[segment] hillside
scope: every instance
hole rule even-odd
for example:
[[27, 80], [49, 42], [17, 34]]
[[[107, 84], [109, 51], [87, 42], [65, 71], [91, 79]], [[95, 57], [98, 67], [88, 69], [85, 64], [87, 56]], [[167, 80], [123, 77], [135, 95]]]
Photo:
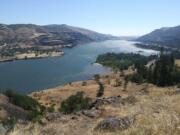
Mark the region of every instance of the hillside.
[[[101, 76], [100, 80], [103, 84], [105, 88], [105, 92], [103, 97], [99, 98], [95, 97], [98, 90], [98, 84], [93, 80], [86, 81], [86, 85], [82, 86], [83, 82], [75, 82], [70, 85], [65, 85], [64, 87], [60, 87], [31, 94], [31, 96], [47, 107], [55, 104], [55, 112], [51, 112], [47, 113], [40, 119], [36, 122], [23, 121], [23, 119], [15, 124], [13, 129], [9, 131], [9, 135], [28, 135], [32, 134], [45, 135], [61, 134], [76, 135], [82, 134], [93, 135], [120, 135], [118, 134], [127, 135], [152, 134], [171, 135], [179, 135], [180, 131], [180, 126], [179, 120], [180, 110], [179, 106], [180, 102], [179, 97], [180, 99], [179, 89], [175, 87], [165, 87], [163, 88], [155, 86], [151, 84], [143, 84], [139, 85], [134, 83], [129, 82], [127, 86], [126, 91], [124, 91], [124, 80], [122, 75], [120, 78], [120, 73], [113, 74], [109, 74]], [[60, 106], [60, 103], [69, 96], [79, 91], [84, 91], [86, 96], [91, 97], [95, 102], [95, 107], [89, 110], [85, 110], [77, 113], [65, 115], [57, 111]], [[123, 85], [116, 85], [114, 80], [119, 80]], [[126, 74], [130, 72], [128, 70], [124, 72]], [[2, 107], [0, 112], [4, 111]]]
[[179, 48], [180, 46], [180, 26], [175, 26], [177, 27], [166, 27], [155, 30], [150, 33], [140, 37], [137, 39], [138, 41], [150, 43], [156, 43], [162, 45], [168, 46], [171, 47], [175, 47]]
[[114, 37], [110, 35], [101, 34], [93, 31], [81, 28], [65, 25], [66, 24], [60, 25], [47, 25], [43, 26], [31, 24], [16, 24], [10, 25], [0, 24], [0, 62], [27, 59], [34, 59], [48, 57], [52, 57], [61, 56], [65, 53], [60, 49], [66, 47], [70, 48], [75, 46], [79, 44], [82, 44], [92, 42], [102, 41], [112, 39], [117, 39], [117, 37]]
[[[138, 66], [135, 70], [133, 66], [126, 68], [121, 68], [125, 70], [110, 72], [103, 75], [96, 75], [90, 80], [69, 83], [69, 84], [46, 90], [34, 92], [28, 95], [19, 94], [11, 91], [7, 91], [0, 95], [0, 124], [0, 133], [2, 134], [6, 132], [9, 135], [29, 135], [33, 134], [42, 135], [57, 135], [61, 134], [74, 135], [84, 134], [91, 135], [148, 135], [180, 135], [180, 88], [179, 84], [173, 84], [175, 85], [161, 87], [147, 81], [136, 83], [132, 80], [127, 81], [127, 77], [133, 75], [138, 74]], [[137, 62], [133, 54], [131, 58], [122, 53], [121, 55], [127, 58], [133, 62]], [[154, 62], [150, 61], [151, 62], [144, 62], [149, 69]], [[177, 58], [174, 62], [179, 69], [179, 60]], [[146, 56], [141, 56], [139, 59], [141, 63]], [[116, 58], [111, 54], [114, 59], [113, 63], [118, 67], [115, 62], [118, 57]], [[106, 57], [103, 61], [107, 61]], [[97, 94], [101, 92], [101, 95]], [[112, 67], [111, 63], [110, 67]]]
[[10, 25], [0, 24], [0, 37], [1, 45], [5, 44], [3, 43], [9, 44], [22, 43], [30, 45], [66, 45], [70, 44], [72, 45], [76, 45], [80, 43], [85, 43], [95, 41], [100, 41], [110, 39], [116, 38], [110, 35], [101, 34], [96, 32], [81, 28], [69, 26], [64, 24], [62, 25], [47, 25], [43, 26], [31, 24], [16, 24]]

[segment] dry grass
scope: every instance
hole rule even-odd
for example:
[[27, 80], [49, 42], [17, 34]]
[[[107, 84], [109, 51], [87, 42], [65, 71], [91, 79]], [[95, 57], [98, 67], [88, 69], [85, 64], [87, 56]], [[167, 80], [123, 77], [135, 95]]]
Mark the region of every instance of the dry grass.
[[[180, 94], [176, 94], [176, 87], [167, 87], [163, 88], [157, 87], [151, 84], [147, 84], [137, 85], [133, 83], [129, 83], [127, 87], [127, 91], [123, 91], [123, 85], [116, 87], [111, 86], [107, 80], [108, 79], [119, 79], [123, 82], [123, 78], [116, 74], [112, 74], [101, 77], [101, 82], [105, 85], [105, 90], [104, 97], [121, 95], [124, 99], [129, 95], [134, 95], [137, 101], [132, 104], [128, 103], [124, 105], [117, 104], [116, 106], [110, 104], [99, 107], [99, 110], [101, 110], [101, 116], [97, 118], [89, 118], [83, 115], [68, 115], [54, 121], [47, 121], [42, 125], [37, 123], [33, 124], [31, 123], [27, 125], [20, 124], [16, 125], [16, 129], [9, 134], [12, 135], [77, 135], [81, 134], [86, 135], [180, 135]], [[35, 98], [41, 103], [48, 106], [53, 103], [56, 104], [57, 109], [60, 105], [61, 101], [71, 95], [76, 93], [78, 91], [84, 91], [86, 95], [94, 99], [96, 98], [96, 93], [98, 89], [98, 85], [94, 80], [87, 81], [87, 86], [82, 86], [82, 82], [78, 82], [68, 85], [41, 92], [31, 94]], [[122, 131], [106, 132], [95, 131], [94, 129], [100, 121], [107, 117], [123, 117], [125, 116], [135, 116], [135, 123], [130, 127], [126, 130]]]
[[150, 91], [149, 95], [137, 96], [135, 97], [139, 100], [134, 104], [136, 105], [130, 105], [130, 104], [123, 106], [119, 112], [118, 117], [129, 116], [131, 116], [137, 114], [135, 123], [128, 129], [122, 132], [106, 133], [98, 132], [97, 135], [107, 135], [111, 134], [120, 135], [179, 135], [180, 133], [180, 94], [178, 95], [174, 95], [174, 90], [172, 89], [161, 88], [157, 89], [154, 88], [154, 89]]

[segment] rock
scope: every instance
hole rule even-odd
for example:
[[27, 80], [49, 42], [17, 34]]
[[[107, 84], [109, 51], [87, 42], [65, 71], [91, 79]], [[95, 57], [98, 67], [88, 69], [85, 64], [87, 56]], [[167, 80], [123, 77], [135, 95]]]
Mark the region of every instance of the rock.
[[175, 94], [180, 94], [180, 88], [177, 88], [175, 92]]
[[45, 126], [48, 122], [46, 118], [42, 118], [39, 122], [41, 125]]
[[5, 135], [7, 131], [7, 130], [1, 123], [0, 125], [0, 135]]
[[123, 99], [124, 103], [134, 104], [137, 100], [133, 95], [132, 95], [128, 96], [128, 97]]
[[64, 114], [58, 113], [54, 112], [56, 113], [47, 113], [46, 115], [46, 119], [49, 121], [54, 121], [58, 119], [60, 119], [64, 116], [62, 115]]
[[124, 104], [122, 99], [121, 96], [113, 96], [113, 97], [99, 98], [94, 101], [91, 106], [91, 107], [95, 107], [96, 108], [102, 105], [111, 104]]
[[110, 131], [110, 132], [114, 131], [119, 130], [121, 131], [126, 129], [130, 127], [134, 122], [134, 117], [129, 117], [117, 118], [109, 117], [111, 118], [107, 118], [100, 122], [95, 129], [95, 130], [99, 130], [102, 131], [102, 130], [106, 131]]
[[88, 117], [92, 118], [96, 118], [100, 116], [101, 111], [99, 110], [94, 109], [90, 110], [86, 110], [82, 111], [82, 114]]

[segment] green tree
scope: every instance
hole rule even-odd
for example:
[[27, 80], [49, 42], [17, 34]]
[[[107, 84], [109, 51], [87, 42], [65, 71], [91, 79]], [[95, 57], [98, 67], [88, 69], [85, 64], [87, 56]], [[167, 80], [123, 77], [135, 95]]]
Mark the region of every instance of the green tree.
[[61, 105], [60, 111], [66, 114], [74, 113], [84, 109], [88, 109], [89, 108], [91, 99], [87, 97], [84, 97], [84, 93], [82, 92], [77, 92], [76, 94], [71, 96], [67, 99], [62, 102]]
[[97, 83], [99, 84], [99, 89], [97, 93], [97, 97], [99, 97], [103, 96], [104, 92], [104, 87], [102, 83], [101, 82]]

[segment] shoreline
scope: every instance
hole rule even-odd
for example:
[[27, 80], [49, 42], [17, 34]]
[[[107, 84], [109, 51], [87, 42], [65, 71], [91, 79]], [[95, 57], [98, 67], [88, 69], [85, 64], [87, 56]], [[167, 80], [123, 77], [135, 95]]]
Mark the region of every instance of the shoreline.
[[[49, 58], [53, 57], [51, 58], [56, 57], [60, 57], [64, 55], [64, 52], [62, 51], [58, 52], [50, 52], [50, 54], [44, 54], [46, 53], [42, 54], [41, 54], [37, 56], [33, 53], [29, 54], [28, 53], [20, 54], [19, 55], [19, 57], [15, 56], [7, 58], [0, 58], [0, 63], [11, 62], [23, 60], [28, 60], [41, 59], [51, 57]], [[23, 55], [23, 57], [21, 56], [20, 55]], [[33, 55], [35, 56], [32, 56]]]
[[[94, 81], [93, 76], [88, 79], [81, 80], [77, 80], [67, 83], [63, 84], [48, 88], [36, 90], [31, 92], [27, 93], [27, 95], [30, 95], [34, 93], [41, 92], [48, 92], [49, 90], [49, 92], [54, 90], [61, 89], [66, 86], [71, 85], [77, 84], [85, 82], [89, 82]], [[113, 70], [109, 70], [111, 71], [106, 71], [108, 72], [97, 74], [101, 77], [99, 78], [103, 78], [105, 76], [110, 76], [114, 74]]]

